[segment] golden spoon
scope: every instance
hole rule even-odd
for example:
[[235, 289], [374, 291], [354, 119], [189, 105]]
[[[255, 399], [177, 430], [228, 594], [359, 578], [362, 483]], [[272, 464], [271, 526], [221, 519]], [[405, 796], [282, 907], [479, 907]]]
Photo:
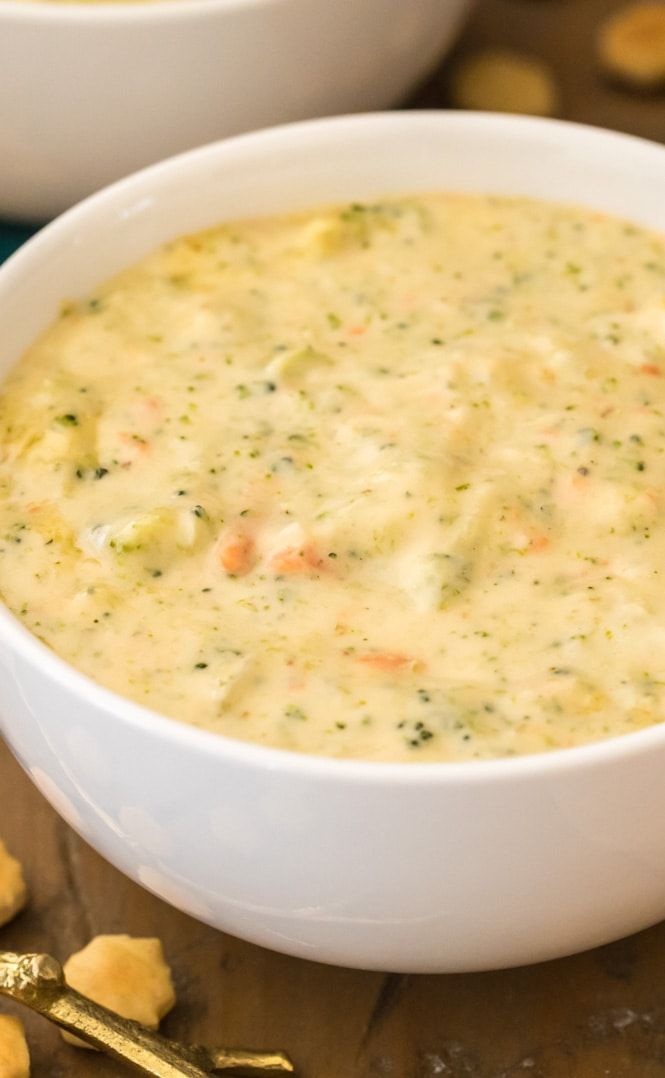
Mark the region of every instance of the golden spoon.
[[32, 954], [18, 954], [0, 951], [0, 993], [24, 1004], [91, 1045], [124, 1062], [152, 1078], [208, 1078], [211, 1072], [224, 1072], [250, 1078], [273, 1075], [295, 1074], [293, 1064], [285, 1053], [186, 1046], [167, 1039], [133, 1021], [123, 1018], [80, 994], [66, 984], [62, 967], [57, 960], [48, 955]]

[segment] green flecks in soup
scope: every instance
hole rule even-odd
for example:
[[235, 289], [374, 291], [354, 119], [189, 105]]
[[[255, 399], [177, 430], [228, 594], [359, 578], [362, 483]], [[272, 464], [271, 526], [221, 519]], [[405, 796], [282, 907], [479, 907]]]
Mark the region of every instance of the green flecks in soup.
[[665, 250], [662, 239], [610, 217], [528, 200], [432, 195], [226, 226], [175, 241], [64, 311], [13, 371], [0, 398], [0, 590], [8, 606], [55, 651], [98, 682], [170, 716], [244, 740], [312, 753], [377, 760], [418, 761], [475, 759], [542, 751], [592, 741], [661, 721], [665, 680]]

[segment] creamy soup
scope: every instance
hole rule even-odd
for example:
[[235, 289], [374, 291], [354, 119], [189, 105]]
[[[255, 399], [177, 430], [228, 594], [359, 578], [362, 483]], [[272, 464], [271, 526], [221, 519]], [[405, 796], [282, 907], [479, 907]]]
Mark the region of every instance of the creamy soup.
[[228, 225], [171, 243], [80, 301], [71, 303], [13, 371], [0, 399], [0, 589], [7, 604], [43, 642], [94, 680], [164, 714], [236, 738], [309, 753], [394, 761], [465, 760], [530, 753], [597, 740], [662, 721], [665, 696], [665, 246], [662, 239], [623, 222], [582, 210], [519, 199], [431, 195]]

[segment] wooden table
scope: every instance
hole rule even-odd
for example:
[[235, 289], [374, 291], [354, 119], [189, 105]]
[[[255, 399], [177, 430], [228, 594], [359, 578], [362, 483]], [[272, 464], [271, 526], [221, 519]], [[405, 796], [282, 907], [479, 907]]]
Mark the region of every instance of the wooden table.
[[[0, 745], [0, 833], [25, 863], [32, 896], [28, 911], [0, 932], [0, 949], [45, 950], [63, 959], [97, 933], [120, 932], [161, 937], [175, 974], [179, 1005], [162, 1026], [167, 1034], [187, 1040], [289, 1048], [307, 1078], [665, 1078], [665, 924], [597, 951], [536, 967], [476, 975], [403, 977], [329, 968], [273, 954], [206, 928], [143, 892], [99, 858], [53, 813]], [[599, 19], [618, 4], [608, 0], [482, 0], [455, 55], [489, 45], [507, 46], [536, 54], [551, 63], [561, 83], [565, 116], [665, 140], [665, 97], [635, 98], [607, 85], [598, 74], [592, 55], [593, 36]], [[67, 1047], [48, 1024], [26, 1012], [35, 1078], [110, 1078], [127, 1072], [108, 1060]], [[428, 82], [411, 104], [429, 107], [445, 105], [449, 63]]]

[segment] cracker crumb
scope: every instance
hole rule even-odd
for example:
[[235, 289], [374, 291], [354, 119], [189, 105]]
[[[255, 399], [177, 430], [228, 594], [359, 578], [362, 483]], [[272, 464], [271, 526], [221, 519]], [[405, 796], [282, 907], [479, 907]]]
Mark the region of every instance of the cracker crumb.
[[452, 103], [459, 108], [548, 116], [556, 114], [559, 109], [559, 90], [553, 74], [548, 66], [537, 58], [521, 53], [504, 50], [487, 50], [474, 53], [462, 58], [453, 70], [450, 87]]
[[638, 89], [657, 89], [665, 84], [665, 2], [639, 2], [621, 8], [601, 25], [597, 40], [598, 59], [606, 72], [628, 85]]
[[29, 1078], [30, 1072], [30, 1058], [23, 1025], [20, 1020], [12, 1016], [0, 1014], [0, 1078]]
[[2, 840], [0, 838], [0, 927], [14, 918], [24, 908], [27, 898], [27, 891], [20, 862], [10, 854]]

